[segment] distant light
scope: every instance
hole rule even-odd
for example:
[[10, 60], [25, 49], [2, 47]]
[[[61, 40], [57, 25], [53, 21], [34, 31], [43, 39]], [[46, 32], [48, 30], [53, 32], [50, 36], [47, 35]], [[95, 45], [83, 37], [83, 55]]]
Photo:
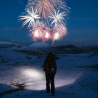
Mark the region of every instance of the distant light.
[[96, 45], [97, 45], [97, 44], [96, 43]]
[[54, 39], [59, 39], [59, 33], [55, 33], [54, 35]]
[[49, 33], [47, 32], [45, 36], [47, 38], [49, 38]]
[[35, 38], [36, 37], [39, 37], [38, 28], [34, 33]]

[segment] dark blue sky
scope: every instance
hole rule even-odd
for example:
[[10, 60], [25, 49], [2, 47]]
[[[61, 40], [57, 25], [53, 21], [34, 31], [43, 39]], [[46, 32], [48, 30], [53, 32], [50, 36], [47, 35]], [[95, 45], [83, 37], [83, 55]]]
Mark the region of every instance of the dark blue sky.
[[[67, 4], [71, 9], [69, 15], [69, 21], [67, 18], [67, 24], [68, 34], [63, 38], [59, 40], [54, 42], [54, 45], [62, 45], [71, 44], [80, 46], [83, 45], [93, 45], [98, 44], [98, 10], [98, 0], [67, 0]], [[27, 3], [27, 0], [0, 0], [0, 13], [1, 11], [0, 18], [0, 41], [8, 41], [24, 45], [29, 45], [35, 42], [30, 37], [29, 35], [28, 37], [29, 31], [27, 29], [27, 25], [22, 28], [22, 22], [19, 22], [18, 20], [18, 16], [22, 14], [22, 12], [26, 12], [24, 10]], [[47, 42], [50, 43], [51, 43], [51, 41]]]

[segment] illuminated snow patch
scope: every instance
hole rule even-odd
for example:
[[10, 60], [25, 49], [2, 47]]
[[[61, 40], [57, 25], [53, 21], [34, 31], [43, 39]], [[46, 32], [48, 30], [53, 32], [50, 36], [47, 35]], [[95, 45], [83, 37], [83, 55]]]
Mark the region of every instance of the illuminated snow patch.
[[25, 69], [22, 71], [22, 75], [23, 74], [29, 77], [34, 78], [42, 78], [43, 77], [42, 73], [41, 73], [38, 71], [34, 69]]

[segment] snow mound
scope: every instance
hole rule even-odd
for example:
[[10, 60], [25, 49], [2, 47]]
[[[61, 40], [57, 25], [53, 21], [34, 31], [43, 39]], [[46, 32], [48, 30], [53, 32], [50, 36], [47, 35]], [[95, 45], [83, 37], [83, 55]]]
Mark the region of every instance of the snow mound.
[[42, 42], [38, 42], [40, 43], [34, 43], [29, 46], [31, 48], [47, 48], [51, 47], [48, 43]]

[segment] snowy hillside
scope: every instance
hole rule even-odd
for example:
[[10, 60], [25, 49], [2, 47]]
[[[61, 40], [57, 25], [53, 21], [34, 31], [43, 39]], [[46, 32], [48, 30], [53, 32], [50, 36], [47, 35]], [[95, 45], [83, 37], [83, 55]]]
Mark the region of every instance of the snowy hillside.
[[[48, 52], [47, 50], [50, 50], [51, 46], [48, 43], [45, 43], [45, 42], [33, 43], [33, 44], [31, 44], [30, 46], [23, 46], [15, 43], [11, 43], [11, 42], [4, 42], [4, 41], [0, 41], [0, 47], [1, 49], [14, 50], [19, 52], [24, 52], [24, 53], [27, 53], [30, 54], [29, 52], [33, 52], [33, 53], [31, 53], [31, 54], [41, 54], [45, 52], [45, 53]], [[43, 52], [43, 51], [45, 51]]]
[[10, 50], [0, 49], [0, 62], [1, 66], [3, 63], [5, 65], [10, 64], [14, 65], [12, 64], [16, 65], [15, 64], [17, 65], [18, 64], [22, 64], [26, 63], [24, 64], [29, 63], [33, 63], [37, 61], [38, 59], [38, 57], [25, 54], [14, 51]]
[[94, 48], [98, 48], [98, 45], [89, 45], [88, 47]]
[[34, 43], [29, 46], [31, 48], [33, 49], [31, 50], [38, 50], [43, 49], [47, 49], [51, 47], [48, 43], [42, 42], [37, 42], [39, 43]]
[[[0, 98], [49, 98], [51, 97], [51, 93], [46, 93], [46, 86], [45, 75], [43, 71], [42, 65], [44, 61], [45, 58], [39, 58], [36, 56], [29, 55], [10, 50], [0, 49]], [[98, 54], [95, 54], [93, 55], [89, 53], [87, 54], [83, 53], [85, 54], [62, 54], [58, 55], [59, 59], [57, 61], [56, 59], [57, 67], [57, 72], [55, 76], [55, 85], [56, 91], [54, 98], [98, 98]]]
[[25, 46], [24, 46], [17, 44], [9, 42], [0, 41], [0, 48], [12, 50], [23, 50], [27, 47]]
[[39, 55], [37, 54], [43, 55], [47, 54], [50, 50], [51, 51], [55, 53], [56, 54], [74, 54], [85, 53], [89, 53], [93, 51], [97, 51], [95, 52], [98, 53], [98, 49], [97, 48], [93, 49], [87, 46], [77, 47], [73, 45], [67, 45], [55, 47], [51, 47], [51, 45], [47, 43], [43, 42], [38, 42], [34, 43], [29, 46], [24, 46], [17, 44], [9, 42], [6, 42], [0, 41], [0, 47], [1, 49], [14, 50], [20, 52], [22, 52], [33, 55]]

